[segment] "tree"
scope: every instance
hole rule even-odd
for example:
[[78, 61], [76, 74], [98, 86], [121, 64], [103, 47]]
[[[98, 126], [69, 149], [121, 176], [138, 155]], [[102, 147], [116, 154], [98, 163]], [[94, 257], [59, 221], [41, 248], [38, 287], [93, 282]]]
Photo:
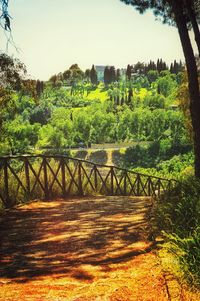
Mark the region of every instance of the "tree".
[[17, 59], [11, 57], [6, 54], [2, 53], [1, 55], [0, 53], [0, 86], [4, 88], [12, 89], [13, 90], [18, 91], [22, 88], [23, 82], [24, 77], [26, 73], [26, 69], [24, 64], [22, 63]]
[[104, 72], [104, 82], [106, 86], [116, 81], [116, 74], [115, 67], [113, 66], [106, 66]]
[[121, 74], [120, 69], [117, 69], [116, 72], [116, 81], [119, 82], [121, 77]]
[[47, 124], [49, 119], [51, 116], [51, 110], [47, 102], [42, 102], [33, 109], [31, 111], [29, 119], [30, 119], [30, 123], [32, 124], [36, 123], [40, 123], [42, 125]]
[[128, 91], [128, 96], [127, 103], [130, 107], [131, 105], [133, 94], [133, 90], [131, 86]]
[[86, 69], [85, 72], [85, 78], [88, 80], [90, 80], [90, 74], [91, 70], [90, 69]]
[[134, 73], [141, 74], [139, 75], [144, 74], [145, 68], [145, 67], [144, 63], [140, 62], [137, 62], [134, 66], [134, 67], [133, 69]]
[[164, 63], [162, 59], [158, 59], [157, 62], [157, 70], [159, 73], [163, 71], [168, 69], [166, 64], [165, 61]]
[[[1, 130], [3, 123], [3, 115], [8, 109], [9, 103], [11, 103], [13, 99], [13, 94], [15, 91], [19, 91], [23, 89], [24, 87], [24, 82], [26, 71], [24, 64], [23, 64], [17, 59], [10, 57], [6, 54], [2, 53], [1, 55], [0, 53], [0, 130]], [[13, 109], [14, 111], [14, 106]]]
[[[8, 4], [9, 0], [0, 0], [0, 23], [3, 28], [7, 31], [11, 31], [10, 22], [10, 15], [8, 13]], [[2, 23], [3, 20], [3, 25]]]
[[132, 72], [132, 65], [131, 67], [128, 63], [126, 71], [126, 78], [130, 81], [131, 80]]
[[80, 68], [78, 65], [79, 64], [74, 64], [68, 69], [72, 71], [72, 78], [75, 80], [80, 80], [84, 77], [84, 73]]
[[149, 70], [147, 74], [148, 81], [151, 83], [155, 82], [158, 78], [159, 75], [157, 70]]
[[170, 72], [176, 74], [177, 76], [178, 73], [183, 71], [183, 66], [181, 60], [178, 64], [175, 59], [173, 63], [171, 63], [170, 68]]
[[104, 82], [106, 86], [108, 85], [110, 81], [109, 78], [109, 68], [107, 65], [104, 70]]
[[155, 62], [150, 60], [150, 61], [146, 66], [145, 64], [145, 68], [144, 73], [146, 74], [149, 72], [147, 71], [153, 70], [157, 71], [157, 68]]
[[53, 88], [55, 88], [57, 86], [58, 80], [56, 73], [55, 75], [51, 76], [51, 79], [50, 77], [49, 82], [51, 82]]
[[95, 68], [93, 64], [92, 67], [90, 71], [90, 78], [91, 82], [93, 85], [97, 85], [98, 81], [96, 69]]
[[116, 73], [115, 68], [116, 67], [112, 66], [110, 68], [110, 78], [111, 82], [115, 82], [116, 80]]
[[186, 72], [185, 71], [182, 75], [182, 82], [178, 90], [178, 98], [179, 104], [181, 108], [185, 118], [185, 124], [188, 134], [190, 141], [192, 141], [193, 132], [192, 129], [191, 117], [189, 109], [189, 97], [188, 84], [188, 80]]
[[[71, 65], [69, 69], [64, 71], [62, 75], [62, 78], [67, 81], [72, 85], [75, 84], [83, 79], [85, 74], [84, 73], [79, 67], [78, 64], [75, 64]], [[56, 81], [60, 80], [59, 75], [59, 74], [55, 76], [57, 77]], [[50, 81], [52, 79], [51, 77]]]
[[[174, 90], [175, 92], [176, 86], [177, 88], [177, 83], [175, 79], [173, 78], [174, 76], [169, 73], [169, 71], [162, 71], [164, 72], [168, 72], [164, 76], [160, 76], [156, 81], [157, 89], [158, 93], [164, 95], [162, 96], [168, 97]], [[161, 73], [162, 75], [162, 72]]]
[[41, 94], [42, 94], [44, 89], [44, 85], [43, 81], [37, 80], [36, 83], [36, 93], [38, 98], [40, 98]]
[[197, 20], [196, 18], [200, 8], [199, 7], [199, 1], [197, 0], [185, 0], [185, 4], [186, 8], [189, 18], [190, 21], [194, 32], [196, 42], [198, 49], [199, 55], [200, 53], [200, 34]]
[[65, 80], [69, 80], [71, 76], [72, 72], [71, 70], [67, 70], [63, 72], [63, 79]]
[[197, 63], [195, 57], [194, 52], [189, 35], [189, 26], [192, 26], [195, 36], [195, 40], [199, 50], [199, 56], [200, 54], [200, 46], [199, 48], [200, 34], [199, 29], [197, 24], [200, 14], [199, 1], [191, 0], [147, 0], [143, 1], [133, 0], [120, 0], [135, 7], [141, 13], [145, 12], [148, 9], [152, 9], [155, 15], [162, 18], [163, 23], [167, 23], [173, 25], [177, 27], [185, 58], [188, 77], [188, 81], [190, 100], [190, 112], [192, 121], [193, 133], [194, 148], [195, 162], [195, 173], [196, 177], [200, 178], [200, 110], [200, 92], [198, 78]]

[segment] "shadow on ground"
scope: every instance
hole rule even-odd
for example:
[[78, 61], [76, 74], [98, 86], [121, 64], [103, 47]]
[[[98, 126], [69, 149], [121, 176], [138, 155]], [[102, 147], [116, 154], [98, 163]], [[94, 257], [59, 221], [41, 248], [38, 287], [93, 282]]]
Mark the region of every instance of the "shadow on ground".
[[130, 260], [137, 255], [150, 251], [150, 243], [148, 244], [149, 227], [146, 221], [146, 215], [151, 207], [151, 200], [148, 198], [120, 197], [100, 197], [96, 198], [71, 199], [67, 200], [60, 199], [46, 202], [34, 202], [28, 205], [14, 209], [6, 213], [0, 220], [0, 235], [1, 239], [0, 258], [0, 278], [5, 279], [9, 279], [15, 282], [22, 283], [41, 278], [52, 274], [56, 279], [61, 278], [66, 275], [79, 280], [89, 281], [93, 281], [93, 275], [87, 272], [83, 269], [83, 265], [99, 266], [104, 271], [109, 270], [109, 264], [122, 263]]

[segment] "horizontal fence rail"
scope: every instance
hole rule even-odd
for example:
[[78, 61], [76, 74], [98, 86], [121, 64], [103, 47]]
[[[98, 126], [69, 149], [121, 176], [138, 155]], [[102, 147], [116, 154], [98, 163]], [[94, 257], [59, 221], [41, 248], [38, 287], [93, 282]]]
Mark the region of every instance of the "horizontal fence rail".
[[83, 160], [67, 157], [63, 155], [39, 155], [35, 156], [31, 155], [25, 155], [23, 156], [14, 156], [0, 157], [0, 199], [3, 203], [5, 207], [10, 207], [18, 203], [37, 198], [43, 198], [47, 199], [55, 197], [63, 197], [77, 195], [81, 196], [88, 195], [122, 195], [126, 196], [130, 195], [139, 196], [157, 196], [173, 187], [176, 181], [138, 173], [121, 168], [113, 166], [102, 165]]

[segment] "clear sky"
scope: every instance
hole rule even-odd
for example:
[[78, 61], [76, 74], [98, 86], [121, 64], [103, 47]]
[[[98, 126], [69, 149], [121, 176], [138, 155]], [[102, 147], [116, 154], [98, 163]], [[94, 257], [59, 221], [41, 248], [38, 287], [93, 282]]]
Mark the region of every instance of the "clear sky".
[[[127, 6], [118, 0], [10, 0], [10, 13], [13, 19], [12, 22], [13, 37], [16, 44], [20, 49], [20, 53], [16, 53], [13, 47], [9, 45], [9, 53], [19, 57], [26, 65], [29, 73], [33, 78], [38, 79], [45, 80], [55, 73], [62, 72], [70, 67], [71, 64], [76, 63], [84, 70], [91, 67], [92, 64], [99, 65], [115, 65], [115, 67], [126, 67], [128, 63], [133, 64], [138, 61], [147, 62], [151, 59], [156, 61], [159, 58], [163, 58], [168, 64], [174, 60], [184, 60], [183, 54], [177, 30], [176, 28], [164, 25], [159, 21], [155, 21], [155, 17], [149, 12], [141, 15], [130, 6]], [[5, 39], [1, 44], [1, 49], [5, 50], [6, 44]], [[3, 41], [3, 34], [1, 30], [0, 36], [0, 40]]]

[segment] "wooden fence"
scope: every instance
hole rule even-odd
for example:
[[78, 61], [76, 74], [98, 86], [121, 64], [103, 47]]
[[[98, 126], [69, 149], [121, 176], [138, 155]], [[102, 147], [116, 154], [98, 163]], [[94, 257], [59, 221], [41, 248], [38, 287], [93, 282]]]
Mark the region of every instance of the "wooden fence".
[[45, 155], [31, 156], [25, 155], [23, 156], [18, 156], [0, 157], [0, 199], [3, 203], [5, 207], [10, 207], [17, 203], [37, 198], [43, 198], [47, 199], [55, 197], [63, 197], [77, 195], [81, 196], [88, 195], [116, 195], [153, 196], [157, 196], [174, 186], [175, 181], [142, 174], [113, 166], [109, 166], [97, 164], [88, 161], [76, 159], [60, 155], [49, 156]]

